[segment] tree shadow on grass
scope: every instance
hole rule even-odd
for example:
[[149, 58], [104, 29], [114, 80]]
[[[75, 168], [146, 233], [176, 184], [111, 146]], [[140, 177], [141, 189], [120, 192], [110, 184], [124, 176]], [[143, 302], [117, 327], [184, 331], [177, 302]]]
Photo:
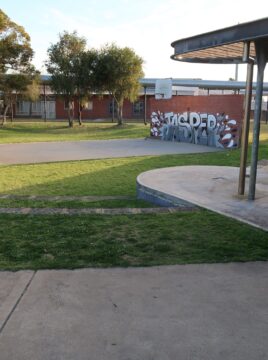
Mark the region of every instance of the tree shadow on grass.
[[198, 154], [153, 156], [110, 159], [63, 162], [27, 165], [21, 165], [3, 166], [0, 175], [0, 193], [5, 194], [32, 195], [128, 195], [134, 196], [136, 190], [136, 178], [142, 172], [158, 168], [174, 166], [197, 165], [203, 165], [238, 166], [239, 162], [239, 151], [233, 151], [231, 152], [225, 152]]

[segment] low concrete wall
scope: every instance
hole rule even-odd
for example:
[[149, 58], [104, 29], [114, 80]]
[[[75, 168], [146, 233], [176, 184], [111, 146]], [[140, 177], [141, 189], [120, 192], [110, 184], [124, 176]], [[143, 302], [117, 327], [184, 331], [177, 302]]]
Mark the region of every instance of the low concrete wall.
[[137, 198], [143, 200], [147, 201], [159, 206], [168, 207], [181, 207], [187, 209], [192, 209], [197, 207], [193, 204], [184, 200], [166, 194], [157, 190], [152, 189], [143, 185], [141, 181], [140, 182], [140, 178], [138, 175], [136, 183], [136, 188]]

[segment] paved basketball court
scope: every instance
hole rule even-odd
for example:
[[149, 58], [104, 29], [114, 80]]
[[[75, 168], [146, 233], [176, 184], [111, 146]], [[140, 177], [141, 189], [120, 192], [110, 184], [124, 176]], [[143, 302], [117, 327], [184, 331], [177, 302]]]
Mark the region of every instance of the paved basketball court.
[[219, 151], [218, 149], [206, 146], [184, 143], [145, 139], [124, 139], [120, 140], [105, 140], [83, 141], [49, 142], [28, 143], [8, 144], [0, 144], [0, 164], [20, 164], [78, 160], [94, 159], [113, 158], [152, 155], [179, 154], [212, 152]]

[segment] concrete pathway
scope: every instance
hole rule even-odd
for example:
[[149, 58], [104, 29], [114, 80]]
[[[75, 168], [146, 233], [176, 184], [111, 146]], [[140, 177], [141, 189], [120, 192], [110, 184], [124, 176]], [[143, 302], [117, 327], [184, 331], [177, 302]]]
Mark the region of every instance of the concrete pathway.
[[267, 340], [268, 326], [268, 262], [263, 262], [174, 266], [148, 268], [108, 269], [87, 269], [71, 271], [47, 271], [0, 272], [0, 360], [136, 360], [169, 360], [182, 359], [205, 360], [209, 359], [218, 360], [266, 360], [268, 356], [268, 344]]
[[[172, 200], [175, 204], [177, 199], [179, 203], [182, 200], [239, 220], [268, 231], [268, 166], [258, 166], [256, 193], [256, 197], [255, 201], [247, 201], [247, 194], [243, 197], [237, 196], [239, 168], [218, 166], [184, 166], [152, 170], [139, 175], [137, 180], [141, 194], [141, 198], [153, 200], [158, 198]], [[248, 189], [248, 179], [246, 182], [246, 189]]]
[[212, 147], [184, 143], [165, 141], [146, 139], [124, 139], [122, 140], [109, 140], [53, 142], [28, 143], [10, 144], [0, 144], [0, 164], [20, 164], [76, 160], [95, 159], [112, 158], [151, 155], [179, 154], [209, 152], [214, 152], [220, 150]]

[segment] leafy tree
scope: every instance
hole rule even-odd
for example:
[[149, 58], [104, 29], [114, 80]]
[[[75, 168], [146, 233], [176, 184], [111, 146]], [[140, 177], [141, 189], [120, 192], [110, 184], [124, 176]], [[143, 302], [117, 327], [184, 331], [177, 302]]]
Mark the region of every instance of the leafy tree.
[[24, 70], [28, 68], [31, 60], [33, 56], [33, 51], [30, 45], [30, 37], [24, 29], [23, 27], [10, 20], [10, 19], [0, 8], [0, 73], [5, 73], [8, 69], [19, 70]]
[[91, 49], [81, 53], [79, 57], [76, 60], [75, 66], [76, 86], [76, 93], [78, 101], [78, 117], [79, 125], [83, 124], [82, 123], [82, 112], [85, 107], [85, 105], [88, 101], [92, 95], [92, 94], [95, 89], [95, 72], [97, 63], [98, 55], [97, 51], [95, 49]]
[[30, 116], [32, 116], [32, 103], [35, 102], [40, 99], [40, 87], [41, 81], [39, 72], [34, 72], [33, 74], [29, 75], [29, 82], [25, 90], [18, 94], [20, 97], [22, 99], [30, 101]]
[[23, 27], [13, 22], [0, 8], [0, 90], [3, 107], [3, 120], [2, 124], [5, 124], [8, 110], [10, 109], [12, 118], [13, 118], [13, 106], [19, 93], [20, 94], [36, 100], [37, 94], [33, 95], [33, 85], [38, 82], [38, 75], [30, 62], [33, 56], [33, 51], [30, 45], [30, 37]]
[[36, 101], [39, 97], [40, 92], [39, 85], [40, 82], [39, 77], [39, 73], [32, 68], [32, 73], [8, 74], [2, 74], [0, 77], [0, 84], [1, 98], [3, 102], [3, 116], [2, 125], [6, 124], [6, 119], [9, 108], [10, 109], [12, 118], [13, 120], [13, 107], [16, 101], [18, 96], [24, 99], [32, 101]]
[[73, 128], [73, 120], [74, 110], [73, 108], [74, 100], [77, 95], [77, 67], [81, 62], [81, 55], [85, 52], [86, 42], [85, 38], [77, 36], [77, 32], [69, 33], [66, 31], [59, 35], [59, 41], [55, 44], [51, 45], [48, 50], [48, 55], [49, 59], [46, 63], [48, 72], [52, 75], [51, 80], [51, 86], [57, 94], [61, 94], [68, 103], [68, 116], [69, 126]]
[[133, 50], [127, 47], [121, 48], [113, 44], [105, 46], [99, 51], [98, 62], [95, 73], [96, 86], [100, 92], [108, 91], [114, 99], [116, 103], [118, 122], [120, 126], [123, 122], [123, 115], [122, 113], [124, 100], [127, 99], [133, 102], [138, 98], [140, 86], [139, 83], [139, 79], [144, 76], [142, 68], [143, 63], [143, 59], [136, 54]]

